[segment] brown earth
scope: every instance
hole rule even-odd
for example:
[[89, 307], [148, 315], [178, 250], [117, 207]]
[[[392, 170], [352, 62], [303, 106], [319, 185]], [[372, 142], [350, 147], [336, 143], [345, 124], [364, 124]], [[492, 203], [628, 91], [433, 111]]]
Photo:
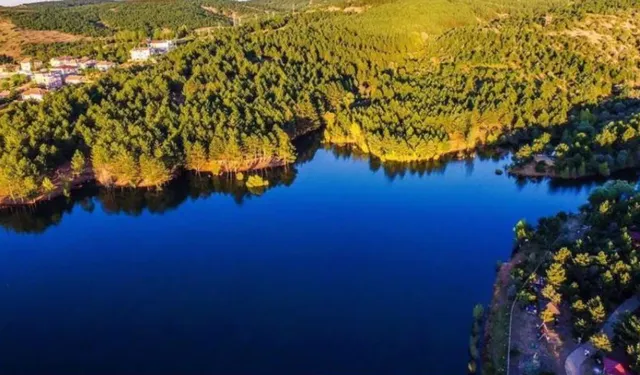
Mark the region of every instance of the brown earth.
[[548, 168], [543, 172], [536, 171], [536, 162], [531, 162], [523, 165], [524, 166], [509, 168], [508, 173], [515, 176], [522, 177], [531, 177], [535, 178], [539, 177], [560, 178], [552, 169]]
[[20, 29], [8, 20], [4, 19], [0, 19], [0, 54], [4, 54], [16, 58], [21, 58], [21, 48], [22, 44], [39, 43], [75, 42], [74, 41], [90, 39], [86, 37], [55, 31], [48, 31], [26, 30]]

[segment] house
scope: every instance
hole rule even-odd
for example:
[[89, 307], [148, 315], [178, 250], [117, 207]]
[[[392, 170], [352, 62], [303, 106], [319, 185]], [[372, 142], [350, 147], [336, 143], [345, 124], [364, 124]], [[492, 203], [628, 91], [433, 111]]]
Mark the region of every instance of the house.
[[77, 59], [70, 56], [60, 56], [62, 57], [51, 58], [50, 61], [50, 65], [55, 68], [63, 66], [70, 66], [77, 67], [79, 63]]
[[65, 84], [74, 85], [81, 84], [85, 82], [85, 78], [83, 76], [77, 75], [70, 75], [64, 78], [64, 80]]
[[560, 315], [560, 311], [556, 304], [552, 303], [554, 302], [550, 302], [546, 304], [545, 309], [546, 310], [550, 311], [554, 316]]
[[78, 61], [78, 67], [81, 69], [87, 69], [95, 67], [97, 63], [96, 60], [91, 59], [86, 57], [85, 57]]
[[111, 62], [105, 61], [98, 61], [95, 66], [97, 70], [102, 71], [100, 72], [105, 72], [115, 67], [117, 65], [116, 64]]
[[175, 47], [175, 42], [172, 40], [153, 40], [149, 42], [149, 47], [154, 50], [158, 53], [162, 54], [167, 53], [174, 49]]
[[606, 357], [603, 359], [604, 371], [604, 375], [632, 375], [631, 371], [622, 363], [610, 357]]
[[133, 61], [147, 61], [153, 54], [153, 50], [150, 48], [135, 48], [130, 51], [130, 59]]
[[78, 73], [78, 69], [76, 66], [66, 65], [63, 65], [50, 69], [50, 72], [57, 73], [64, 77], [64, 76], [73, 75]]
[[27, 74], [31, 74], [32, 72], [36, 71], [42, 67], [42, 62], [37, 60], [27, 59], [25, 59], [20, 62], [20, 71]]
[[21, 95], [22, 100], [29, 101], [41, 101], [45, 98], [43, 97], [49, 92], [46, 90], [38, 88], [33, 88], [35, 89], [30, 89], [23, 92]]
[[63, 77], [59, 73], [53, 72], [40, 72], [33, 75], [33, 80], [37, 85], [42, 86], [48, 89], [55, 89], [59, 88], [63, 86]]

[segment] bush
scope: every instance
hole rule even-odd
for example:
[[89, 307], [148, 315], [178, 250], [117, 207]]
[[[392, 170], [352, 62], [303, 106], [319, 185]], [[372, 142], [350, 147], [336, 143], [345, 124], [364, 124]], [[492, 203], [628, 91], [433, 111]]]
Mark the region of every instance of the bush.
[[269, 185], [269, 181], [257, 175], [251, 175], [247, 180], [246, 185], [248, 188], [252, 188], [265, 187]]

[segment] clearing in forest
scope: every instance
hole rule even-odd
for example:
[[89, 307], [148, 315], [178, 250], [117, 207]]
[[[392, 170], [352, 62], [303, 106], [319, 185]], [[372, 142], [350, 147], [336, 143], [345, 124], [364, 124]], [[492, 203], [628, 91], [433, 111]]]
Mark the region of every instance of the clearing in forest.
[[5, 19], [0, 19], [0, 53], [17, 58], [21, 57], [21, 47], [23, 44], [38, 43], [74, 42], [80, 40], [89, 38], [56, 31], [47, 31], [25, 30], [19, 29], [12, 23]]

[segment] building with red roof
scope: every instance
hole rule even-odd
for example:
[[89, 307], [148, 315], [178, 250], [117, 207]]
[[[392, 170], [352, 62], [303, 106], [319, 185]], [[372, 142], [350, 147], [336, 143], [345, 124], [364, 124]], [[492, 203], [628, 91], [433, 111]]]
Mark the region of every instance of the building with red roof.
[[605, 357], [603, 361], [604, 367], [604, 375], [633, 375], [633, 373], [629, 370], [627, 366], [616, 360], [609, 357]]

